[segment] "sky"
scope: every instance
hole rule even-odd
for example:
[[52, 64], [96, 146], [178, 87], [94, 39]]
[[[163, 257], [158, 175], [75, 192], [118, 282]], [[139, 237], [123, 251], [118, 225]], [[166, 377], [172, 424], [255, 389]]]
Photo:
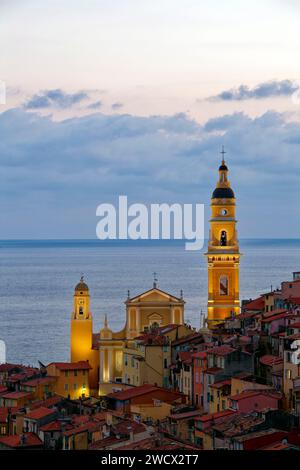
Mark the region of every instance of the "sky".
[[299, 35], [300, 5], [298, 1], [263, 0], [248, 2], [235, 1], [171, 0], [106, 0], [66, 1], [11, 0], [0, 2], [0, 85], [6, 83], [6, 102], [0, 105], [0, 198], [1, 220], [0, 239], [45, 238], [94, 238], [97, 223], [96, 208], [101, 202], [116, 203], [118, 195], [127, 195], [130, 203], [204, 203], [208, 220], [210, 195], [216, 184], [221, 145], [225, 146], [230, 179], [237, 197], [240, 238], [300, 238], [300, 220], [298, 213], [300, 166], [300, 88]]

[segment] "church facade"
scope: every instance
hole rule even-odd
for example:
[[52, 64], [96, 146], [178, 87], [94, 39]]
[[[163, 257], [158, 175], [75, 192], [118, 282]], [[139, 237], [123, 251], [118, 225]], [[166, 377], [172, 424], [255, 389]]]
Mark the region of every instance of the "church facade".
[[125, 303], [126, 311], [125, 327], [120, 332], [114, 332], [109, 328], [107, 317], [105, 317], [104, 325], [99, 333], [93, 334], [93, 320], [90, 308], [90, 297], [89, 288], [82, 278], [75, 288], [74, 299], [74, 304], [71, 321], [71, 361], [88, 360], [92, 368], [89, 379], [91, 388], [95, 394], [97, 390], [100, 395], [104, 395], [112, 390], [112, 384], [125, 383], [123, 375], [123, 369], [124, 354], [127, 348], [131, 348], [134, 338], [154, 326], [163, 326], [173, 324], [184, 325], [184, 301], [182, 297], [176, 297], [159, 289], [155, 281], [152, 289], [132, 298], [128, 297]]
[[[184, 301], [181, 295], [177, 297], [159, 289], [155, 279], [153, 288], [137, 296], [131, 298], [129, 294], [125, 302], [126, 314], [124, 329], [117, 332], [110, 330], [106, 316], [103, 328], [97, 333], [93, 333], [93, 319], [90, 307], [90, 290], [82, 277], [80, 281], [75, 287], [74, 304], [71, 320], [71, 362], [88, 361], [91, 367], [89, 378], [91, 394], [104, 395], [112, 391], [116, 384], [126, 384], [126, 378], [124, 374], [124, 360], [127, 351], [135, 347], [134, 339], [141, 334], [150, 330], [153, 326], [160, 327], [171, 325], [184, 325]], [[228, 178], [228, 169], [223, 158], [219, 171], [219, 180], [212, 195], [211, 206], [210, 232], [207, 252], [208, 272], [208, 296], [207, 319], [208, 327], [212, 328], [233, 314], [238, 314], [240, 310], [239, 301], [239, 269], [240, 255], [236, 227], [236, 218], [235, 214], [236, 200]]]

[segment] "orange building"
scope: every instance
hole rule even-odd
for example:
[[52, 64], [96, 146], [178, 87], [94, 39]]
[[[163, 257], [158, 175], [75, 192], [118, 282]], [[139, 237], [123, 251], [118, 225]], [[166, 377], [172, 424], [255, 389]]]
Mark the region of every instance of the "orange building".
[[90, 395], [89, 378], [89, 372], [91, 367], [88, 361], [80, 361], [69, 363], [56, 362], [50, 363], [47, 367], [47, 373], [51, 376], [56, 377], [55, 388], [55, 393], [62, 396], [73, 399], [77, 399], [82, 397], [86, 397]]

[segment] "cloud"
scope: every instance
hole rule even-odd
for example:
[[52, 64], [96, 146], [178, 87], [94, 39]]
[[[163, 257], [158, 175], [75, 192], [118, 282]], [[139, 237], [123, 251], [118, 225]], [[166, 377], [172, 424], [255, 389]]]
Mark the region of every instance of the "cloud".
[[119, 102], [116, 102], [112, 104], [111, 107], [113, 110], [117, 110], [123, 107], [124, 106], [123, 104]]
[[94, 110], [96, 109], [100, 109], [102, 106], [102, 101], [99, 100], [99, 101], [94, 102], [88, 105], [87, 108], [88, 109]]
[[68, 237], [89, 238], [95, 235], [96, 218], [95, 214], [96, 206], [102, 202], [116, 202], [118, 194], [127, 194], [130, 202], [200, 202], [209, 205], [210, 195], [216, 183], [221, 144], [225, 145], [227, 162], [233, 187], [238, 197], [239, 229], [242, 237], [284, 236], [288, 233], [295, 237], [300, 236], [300, 222], [295, 215], [298, 211], [300, 167], [299, 151], [300, 122], [293, 122], [284, 115], [270, 111], [254, 119], [242, 113], [216, 117], [201, 125], [183, 113], [172, 116], [156, 116], [142, 117], [126, 114], [106, 115], [100, 112], [81, 117], [59, 121], [17, 108], [0, 114], [0, 209], [4, 223], [1, 228], [1, 238], [53, 238]]
[[210, 101], [242, 101], [252, 99], [256, 99], [258, 100], [273, 97], [287, 96], [291, 96], [299, 87], [299, 83], [289, 80], [285, 80], [279, 81], [273, 80], [275, 81], [270, 81], [259, 84], [254, 88], [250, 88], [245, 85], [241, 85], [237, 88], [232, 89], [223, 91], [217, 95], [211, 97], [207, 99]]
[[80, 103], [85, 100], [89, 98], [88, 94], [84, 91], [80, 91], [75, 93], [67, 93], [60, 89], [54, 89], [52, 90], [46, 90], [38, 94], [34, 95], [28, 100], [24, 104], [24, 108], [28, 110], [35, 110], [39, 109], [50, 108], [50, 107], [63, 109], [68, 108]]

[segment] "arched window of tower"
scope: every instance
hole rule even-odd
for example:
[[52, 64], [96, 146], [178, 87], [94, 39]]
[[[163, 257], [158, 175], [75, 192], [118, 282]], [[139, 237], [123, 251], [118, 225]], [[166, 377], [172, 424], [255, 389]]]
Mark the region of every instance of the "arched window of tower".
[[220, 244], [222, 246], [226, 246], [227, 244], [227, 232], [224, 230], [221, 231]]
[[223, 296], [227, 296], [228, 294], [228, 277], [224, 275], [223, 274], [220, 278], [220, 295]]

